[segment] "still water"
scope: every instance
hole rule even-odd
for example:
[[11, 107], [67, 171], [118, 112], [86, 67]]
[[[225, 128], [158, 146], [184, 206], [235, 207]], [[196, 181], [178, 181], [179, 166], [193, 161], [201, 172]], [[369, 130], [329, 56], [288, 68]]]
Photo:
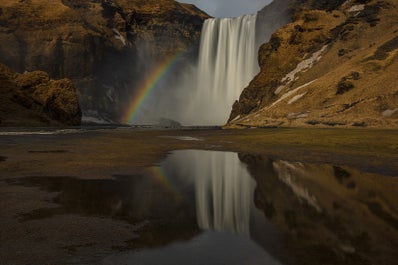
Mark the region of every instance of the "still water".
[[122, 220], [136, 226], [133, 239], [123, 247], [104, 257], [96, 264], [135, 264], [139, 265], [168, 264], [254, 264], [396, 264], [398, 244], [398, 178], [368, 173], [352, 168], [323, 164], [306, 164], [273, 159], [261, 155], [189, 150], [173, 152], [159, 165], [144, 169], [141, 174], [117, 175], [113, 179], [85, 180], [68, 177], [30, 177], [18, 180], [19, 184], [39, 187], [44, 190], [59, 193], [53, 200], [60, 207], [39, 209], [23, 215], [21, 221], [35, 220], [70, 213]]

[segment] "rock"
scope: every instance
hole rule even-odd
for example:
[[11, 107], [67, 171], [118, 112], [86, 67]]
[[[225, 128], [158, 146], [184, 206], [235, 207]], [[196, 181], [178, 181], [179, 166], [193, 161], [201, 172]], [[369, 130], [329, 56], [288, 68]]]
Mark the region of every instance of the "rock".
[[0, 116], [2, 121], [1, 126], [52, 126], [69, 125], [73, 126], [80, 125], [81, 121], [81, 112], [78, 101], [77, 90], [71, 81], [67, 79], [59, 80], [54, 80], [50, 79], [47, 73], [39, 71], [32, 72], [28, 72], [21, 74], [14, 73], [4, 65], [0, 63]]
[[181, 123], [178, 122], [171, 119], [164, 118], [160, 118], [159, 121], [158, 125], [162, 127], [174, 128], [178, 128], [182, 127]]
[[79, 105], [76, 88], [70, 80], [66, 79], [61, 79], [63, 80], [52, 81], [47, 84], [48, 88], [44, 86], [38, 86], [35, 92], [44, 94], [45, 103], [44, 108], [45, 112], [53, 119], [69, 125], [80, 125], [81, 121], [81, 111]]
[[[282, 84], [281, 80], [290, 72], [294, 70], [300, 62], [315, 51], [321, 49], [323, 44], [330, 41], [331, 35], [330, 31], [342, 22], [342, 18], [333, 16], [336, 13], [331, 13], [319, 10], [305, 10], [300, 15], [296, 14], [297, 20], [274, 33], [269, 41], [261, 46], [259, 52], [259, 64], [261, 68], [261, 72], [257, 75], [247, 88], [244, 89], [239, 100], [239, 105], [235, 104], [234, 115], [229, 118], [232, 120], [240, 114], [245, 115], [260, 108], [272, 103], [276, 98], [274, 92]], [[326, 25], [318, 30], [312, 30], [318, 27], [319, 23]], [[237, 111], [238, 105], [241, 113]], [[310, 21], [307, 17], [311, 17]]]
[[35, 71], [31, 72], [27, 72], [18, 76], [15, 81], [16, 81], [17, 85], [25, 89], [32, 88], [41, 84], [49, 82], [50, 79], [48, 74], [44, 72], [40, 71]]
[[339, 95], [343, 94], [349, 91], [355, 87], [353, 83], [349, 81], [345, 78], [343, 78], [338, 84], [338, 88], [336, 94]]
[[338, 57], [339, 55], [340, 57], [345, 55], [347, 52], [345, 49], [340, 49], [338, 53]]
[[[398, 121], [382, 114], [387, 110], [395, 110], [398, 105], [398, 94], [396, 90], [398, 61], [397, 53], [398, 49], [398, 29], [391, 25], [398, 25], [398, 8], [393, 1], [314, 1], [310, 0], [296, 1], [276, 0], [272, 4], [284, 3], [291, 7], [292, 21], [273, 33], [270, 40], [260, 46], [259, 55], [260, 72], [242, 92], [238, 102], [234, 103], [227, 127], [260, 127], [281, 124], [278, 126], [321, 127], [363, 127], [398, 128]], [[290, 113], [309, 113], [306, 117], [297, 118]], [[358, 4], [364, 5], [359, 9]]]
[[352, 71], [351, 74], [344, 77], [340, 80], [337, 86], [337, 90], [336, 95], [340, 95], [345, 93], [351, 90], [355, 87], [354, 83], [348, 80], [358, 80], [360, 79], [360, 75], [358, 72]]
[[[175, 54], [193, 52], [198, 43], [203, 22], [209, 16], [192, 5], [180, 3], [173, 0], [119, 0], [107, 1], [78, 0], [28, 1], [12, 0], [8, 1], [0, 1], [0, 61], [18, 72], [42, 70], [54, 79], [70, 78], [78, 88], [82, 106], [85, 111], [94, 110], [114, 120], [118, 119], [133, 94], [132, 88], [140, 85], [142, 72], [161, 61]], [[28, 83], [23, 85], [28, 86], [40, 81], [39, 75], [34, 74], [39, 80], [27, 76]], [[111, 92], [109, 86], [114, 88]]]

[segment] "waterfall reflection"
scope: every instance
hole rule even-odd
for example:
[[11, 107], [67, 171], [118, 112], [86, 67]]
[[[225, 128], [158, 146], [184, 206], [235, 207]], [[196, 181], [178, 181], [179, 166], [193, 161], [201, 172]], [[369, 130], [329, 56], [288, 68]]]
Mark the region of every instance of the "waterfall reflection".
[[362, 172], [356, 169], [325, 164], [317, 164], [282, 161], [259, 155], [201, 151], [179, 151], [170, 155], [161, 166], [181, 183], [185, 181], [195, 199], [197, 222], [200, 228], [205, 231], [211, 230], [231, 232], [241, 235], [247, 235], [273, 257], [284, 264], [387, 264], [396, 258], [398, 217], [397, 212], [396, 178]]
[[182, 151], [173, 153], [164, 162], [162, 166], [169, 174], [172, 173], [183, 178], [183, 181], [191, 181], [195, 188], [195, 192], [197, 219], [199, 227], [205, 230], [211, 230], [232, 232], [242, 234], [249, 235], [250, 217], [250, 210], [253, 199], [253, 191], [254, 183], [244, 164], [239, 159], [236, 153], [200, 151]]
[[[136, 236], [124, 247], [133, 250], [115, 254], [100, 264], [228, 264], [232, 265], [249, 264], [322, 265], [396, 264], [398, 244], [398, 178], [363, 172], [354, 168], [325, 164], [290, 162], [272, 159], [264, 155], [242, 154], [191, 150], [173, 152], [158, 166], [138, 170], [127, 175], [114, 175], [112, 179], [82, 179], [70, 177], [36, 176], [8, 180], [9, 184], [38, 187], [43, 191], [55, 193], [52, 201], [56, 207], [46, 207], [22, 214], [19, 218], [20, 224], [45, 221], [67, 215], [78, 223], [81, 218], [110, 219], [127, 222], [136, 226], [133, 232]], [[118, 235], [118, 229], [113, 227], [109, 234]]]

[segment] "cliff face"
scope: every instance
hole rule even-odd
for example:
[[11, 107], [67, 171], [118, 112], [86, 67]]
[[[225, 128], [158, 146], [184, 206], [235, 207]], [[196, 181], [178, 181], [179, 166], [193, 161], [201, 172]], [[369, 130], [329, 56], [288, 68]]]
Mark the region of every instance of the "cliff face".
[[48, 74], [40, 71], [30, 72], [19, 74], [12, 71], [1, 63], [0, 65], [0, 126], [37, 126], [80, 125], [81, 119], [81, 112], [78, 101], [76, 89], [70, 80], [66, 79], [58, 80], [51, 80]]
[[398, 89], [396, 85], [398, 78], [396, 71], [398, 67], [398, 30], [398, 1], [370, 1], [358, 0], [349, 2], [343, 1], [290, 1], [289, 5], [292, 15], [292, 22], [275, 32], [269, 41], [261, 46], [259, 53], [260, 72], [243, 92], [239, 100], [234, 104], [228, 126], [258, 127], [277, 126], [327, 126], [398, 127]]
[[92, 109], [102, 113], [110, 119], [117, 119], [123, 105], [123, 101], [137, 82], [138, 77], [142, 75], [143, 66], [150, 61], [157, 61], [165, 56], [190, 49], [198, 40], [202, 24], [207, 15], [192, 5], [178, 3], [172, 0], [113, 0], [32, 0], [28, 1], [10, 0], [0, 0], [0, 60], [14, 70], [19, 72], [37, 70], [47, 71], [52, 78], [62, 78], [67, 77], [73, 80], [79, 90], [81, 103], [85, 110]]

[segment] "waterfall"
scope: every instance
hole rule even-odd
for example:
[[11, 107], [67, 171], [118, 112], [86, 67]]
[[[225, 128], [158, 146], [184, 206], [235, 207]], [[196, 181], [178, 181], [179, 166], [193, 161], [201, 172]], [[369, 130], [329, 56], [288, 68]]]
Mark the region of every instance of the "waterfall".
[[239, 97], [242, 91], [249, 83], [258, 71], [256, 41], [255, 42], [256, 15], [247, 15], [235, 18], [207, 19], [203, 25], [196, 84], [196, 89], [193, 94], [192, 101], [190, 104], [189, 119], [194, 123], [200, 125], [217, 125], [224, 124], [227, 120], [233, 104]]
[[[185, 125], [221, 125], [227, 123], [234, 101], [238, 100], [242, 91], [259, 71], [257, 60], [256, 29], [256, 23], [257, 15], [247, 15], [235, 18], [225, 18], [209, 19], [204, 22], [202, 33], [198, 61], [197, 65], [188, 63], [186, 59], [180, 58], [179, 67], [173, 68], [166, 64], [170, 71], [158, 71], [167, 75], [155, 82], [146, 82], [156, 87], [156, 93], [142, 93], [146, 98], [150, 94], [146, 100], [136, 100], [140, 103], [134, 124], [157, 124], [160, 118], [169, 118]], [[162, 77], [160, 74], [154, 77]]]

